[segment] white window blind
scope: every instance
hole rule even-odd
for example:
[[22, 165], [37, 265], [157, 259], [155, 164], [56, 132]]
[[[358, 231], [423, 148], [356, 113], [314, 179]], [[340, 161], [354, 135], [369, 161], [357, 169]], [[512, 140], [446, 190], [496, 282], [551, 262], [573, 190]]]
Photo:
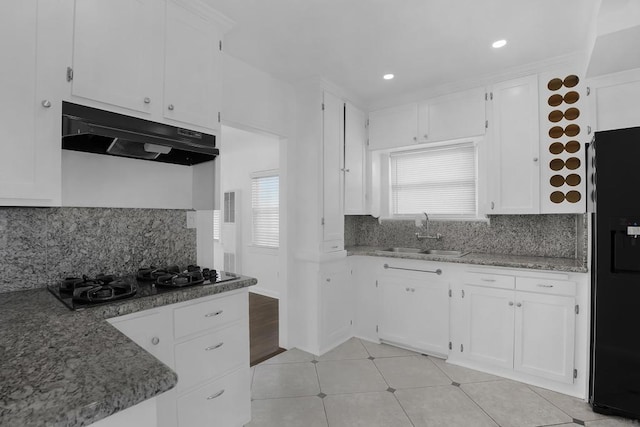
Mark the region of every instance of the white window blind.
[[269, 174], [253, 175], [251, 184], [252, 192], [252, 224], [253, 244], [257, 246], [271, 247], [275, 248], [279, 247], [279, 175]]
[[220, 210], [214, 210], [213, 213], [213, 239], [216, 240], [220, 240]]
[[477, 213], [476, 186], [476, 148], [474, 142], [437, 147], [420, 150], [392, 153], [390, 157], [391, 165], [391, 187], [392, 209], [394, 215], [415, 214], [422, 212], [445, 217], [476, 217]]

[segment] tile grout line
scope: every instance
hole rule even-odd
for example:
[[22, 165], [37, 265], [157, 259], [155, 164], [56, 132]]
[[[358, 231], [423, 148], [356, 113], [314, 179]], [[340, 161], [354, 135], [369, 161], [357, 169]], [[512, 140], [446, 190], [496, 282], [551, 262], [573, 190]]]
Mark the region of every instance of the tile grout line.
[[[545, 397], [545, 396], [539, 393], [529, 385], [525, 384], [529, 390], [530, 390], [535, 394], [543, 399], [562, 412], [571, 418], [573, 423], [573, 420], [578, 420], [574, 416], [565, 411], [553, 402]], [[602, 419], [607, 419], [607, 417], [603, 417], [605, 418], [598, 418], [592, 421], [596, 421]], [[579, 420], [584, 422], [586, 422], [583, 420]]]
[[[398, 404], [407, 418], [411, 426], [415, 427], [415, 425], [413, 421], [406, 411], [406, 410], [401, 403], [398, 398], [395, 394], [395, 392], [391, 392], [391, 393]], [[388, 388], [391, 388], [391, 387], [389, 383], [375, 362], [375, 357], [373, 361], [372, 359], [371, 361], [374, 365], [376, 369], [387, 385]], [[388, 389], [386, 390], [388, 393]]]
[[[313, 361], [309, 363], [311, 363], [315, 366], [314, 367], [316, 373], [316, 377], [318, 382], [318, 387], [320, 391], [320, 393], [324, 393], [322, 389], [321, 384], [319, 379], [319, 375], [317, 367], [319, 361], [314, 357]], [[329, 423], [327, 411], [324, 398], [321, 398], [321, 402], [322, 402], [325, 419], [327, 426], [329, 426]], [[312, 363], [315, 361], [317, 363]], [[325, 396], [326, 398], [326, 393]]]
[[462, 387], [462, 383], [459, 388], [478, 408], [498, 426], [500, 426], [500, 423], [491, 416], [485, 409], [468, 394]]

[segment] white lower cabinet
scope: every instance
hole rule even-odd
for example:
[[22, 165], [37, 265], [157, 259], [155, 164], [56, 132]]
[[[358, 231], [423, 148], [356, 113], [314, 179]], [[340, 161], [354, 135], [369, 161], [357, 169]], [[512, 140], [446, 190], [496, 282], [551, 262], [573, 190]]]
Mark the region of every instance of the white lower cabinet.
[[574, 382], [574, 362], [576, 314], [576, 290], [574, 282], [531, 278], [483, 274], [481, 279], [477, 273], [470, 273], [465, 278], [460, 294], [460, 300], [463, 316], [461, 320], [461, 341], [459, 347], [454, 345], [454, 351], [459, 353], [458, 358], [484, 366], [497, 368], [570, 384]]
[[351, 283], [351, 271], [344, 260], [326, 264], [321, 267], [319, 282], [320, 304], [319, 322], [320, 334], [319, 346], [321, 354], [342, 343], [352, 336], [352, 324], [353, 316], [351, 308], [353, 304], [353, 287]]
[[249, 422], [251, 418], [250, 408], [248, 294], [246, 288], [166, 306], [108, 320], [118, 329], [176, 372], [178, 376], [177, 386], [156, 398], [157, 402], [157, 425], [161, 427], [239, 427]]
[[437, 274], [432, 272], [438, 270], [438, 267], [422, 267], [414, 269], [424, 271], [415, 271], [403, 270], [411, 267], [396, 261], [394, 265], [388, 264], [378, 279], [380, 315], [378, 327], [378, 337], [384, 341], [415, 349], [430, 354], [444, 356], [448, 353], [449, 331], [449, 285], [445, 280], [441, 280]]

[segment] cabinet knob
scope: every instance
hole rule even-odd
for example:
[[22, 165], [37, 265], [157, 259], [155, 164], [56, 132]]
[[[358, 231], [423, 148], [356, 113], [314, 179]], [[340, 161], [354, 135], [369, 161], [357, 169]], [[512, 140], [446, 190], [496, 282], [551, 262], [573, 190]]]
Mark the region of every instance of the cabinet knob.
[[49, 100], [43, 100], [42, 103], [41, 103], [44, 108], [50, 108], [52, 104], [51, 103]]
[[346, 172], [350, 172], [350, 169], [348, 169], [342, 168], [341, 171]]
[[517, 303], [516, 305], [517, 307], [521, 307], [523, 305], [521, 303]]
[[410, 288], [407, 287], [406, 290], [408, 293], [410, 290]]
[[149, 97], [145, 97], [144, 99], [144, 103], [146, 104], [150, 104], [151, 100]]
[[169, 104], [168, 106], [168, 110], [172, 111], [174, 110], [174, 106], [173, 104]]
[[160, 341], [158, 337], [154, 337], [151, 339], [151, 343], [154, 345], [158, 345]]
[[428, 139], [428, 134], [424, 134], [423, 137], [424, 139]]
[[514, 304], [514, 302], [510, 301], [509, 300], [509, 304], [508, 302], [509, 306], [513, 306]]
[[330, 282], [331, 280], [332, 279], [328, 278], [327, 277], [326, 282]]
[[413, 141], [417, 141], [417, 137], [415, 135], [413, 138]]
[[534, 162], [538, 162], [538, 157], [534, 157], [533, 160]]

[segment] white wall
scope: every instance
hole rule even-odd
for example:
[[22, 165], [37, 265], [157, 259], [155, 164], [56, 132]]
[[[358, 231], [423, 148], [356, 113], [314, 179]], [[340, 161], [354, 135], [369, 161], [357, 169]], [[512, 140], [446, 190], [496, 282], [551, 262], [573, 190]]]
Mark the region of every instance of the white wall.
[[[240, 269], [239, 273], [257, 278], [259, 284], [250, 290], [280, 299], [285, 285], [279, 278], [279, 249], [269, 249], [252, 246], [251, 213], [251, 174], [260, 171], [279, 169], [280, 163], [279, 138], [248, 132], [223, 125], [220, 146], [221, 154], [219, 158], [221, 194], [227, 191], [235, 191], [239, 209], [236, 213], [237, 228], [241, 234], [240, 239], [240, 246], [236, 255], [240, 262]], [[223, 235], [222, 248], [226, 244]]]
[[294, 96], [292, 87], [268, 74], [230, 56], [225, 54], [223, 62], [222, 123], [239, 128], [249, 128], [281, 136], [290, 136], [293, 124], [290, 116], [292, 109]]
[[186, 166], [73, 151], [62, 150], [62, 205], [76, 207], [154, 208], [165, 209], [191, 209], [193, 205], [193, 173], [191, 167]]

